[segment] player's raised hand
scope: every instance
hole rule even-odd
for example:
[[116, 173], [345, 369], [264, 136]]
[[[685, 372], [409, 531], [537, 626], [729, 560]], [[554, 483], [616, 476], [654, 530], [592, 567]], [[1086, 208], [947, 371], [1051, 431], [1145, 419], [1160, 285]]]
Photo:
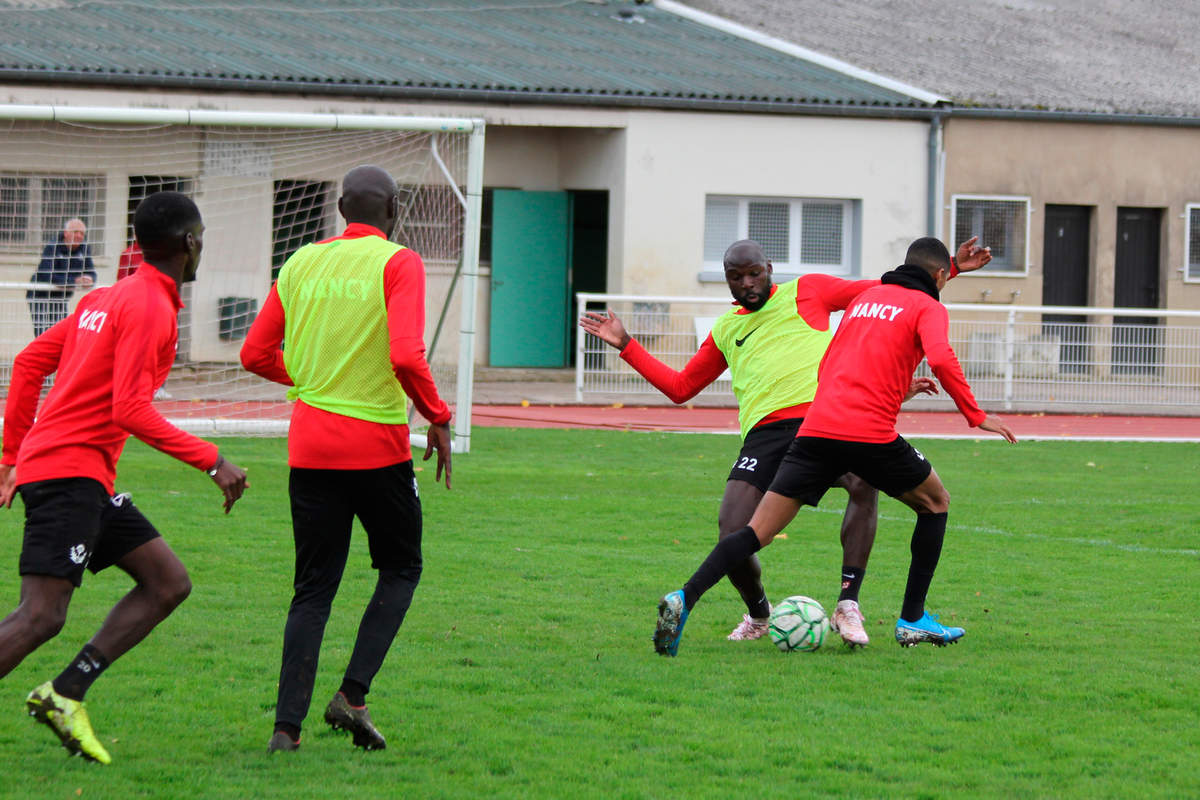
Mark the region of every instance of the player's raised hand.
[[967, 272], [980, 269], [992, 260], [990, 247], [979, 247], [977, 244], [979, 236], [973, 236], [959, 246], [955, 256], [955, 262], [960, 272]]
[[938, 394], [939, 390], [936, 383], [932, 378], [926, 377], [917, 377], [912, 380], [910, 387], [902, 402], [906, 402], [914, 397], [918, 394], [925, 394], [934, 395]]
[[0, 464], [0, 505], [10, 509], [16, 492], [16, 471], [14, 465]]
[[233, 506], [249, 486], [245, 471], [232, 462], [219, 455], [215, 470], [212, 479], [221, 490], [224, 496], [224, 512], [229, 514]]
[[451, 489], [451, 437], [449, 423], [442, 425], [431, 424], [427, 431], [427, 446], [422, 461], [429, 461], [435, 449], [437, 453], [437, 467], [435, 477], [435, 482], [440, 481], [444, 472], [446, 489]]
[[1017, 439], [1010, 429], [998, 418], [989, 414], [979, 426], [981, 429], [998, 434], [1010, 443], [1015, 443]]
[[623, 350], [629, 343], [631, 338], [627, 332], [623, 324], [613, 312], [609, 311], [605, 314], [589, 311], [579, 319], [579, 325], [586, 331], [619, 350]]

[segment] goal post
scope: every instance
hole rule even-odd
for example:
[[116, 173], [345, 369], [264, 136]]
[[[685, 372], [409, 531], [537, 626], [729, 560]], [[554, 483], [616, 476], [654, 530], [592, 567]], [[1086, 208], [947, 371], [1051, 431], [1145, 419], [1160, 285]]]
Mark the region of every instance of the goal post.
[[[181, 191], [196, 200], [206, 223], [204, 254], [196, 283], [185, 286], [177, 362], [155, 402], [161, 412], [178, 425], [201, 434], [278, 435], [285, 432], [290, 411], [283, 388], [242, 371], [238, 356], [242, 340], [282, 263], [301, 245], [338, 234], [343, 225], [335, 207], [342, 175], [356, 164], [373, 163], [389, 171], [401, 187], [401, 216], [392, 239], [420, 253], [426, 265], [426, 334], [430, 364], [442, 396], [455, 405], [454, 451], [469, 451], [474, 361], [485, 124], [480, 119], [356, 114], [221, 111], [198, 109], [0, 105], [0, 271], [0, 387], [6, 392], [13, 356], [33, 337], [27, 285], [47, 245], [53, 246], [68, 219], [82, 219], [87, 229], [85, 247], [95, 266], [98, 285], [110, 284], [141, 257], [133, 246], [132, 211], [144, 196], [163, 189]], [[446, 340], [455, 328], [460, 332], [457, 352]], [[85, 290], [79, 288], [69, 302], [75, 303]]]

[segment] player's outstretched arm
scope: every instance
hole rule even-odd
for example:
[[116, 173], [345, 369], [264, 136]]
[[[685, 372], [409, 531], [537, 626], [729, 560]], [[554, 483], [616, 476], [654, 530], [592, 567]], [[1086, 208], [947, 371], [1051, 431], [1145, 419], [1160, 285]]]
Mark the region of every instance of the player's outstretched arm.
[[975, 235], [960, 245], [955, 256], [955, 262], [959, 272], [967, 272], [980, 269], [992, 260], [990, 247], [979, 247], [977, 243], [979, 237]]
[[714, 342], [710, 333], [698, 351], [681, 370], [677, 371], [650, 355], [628, 333], [623, 324], [616, 315], [610, 311], [605, 314], [587, 311], [579, 320], [580, 327], [620, 351], [620, 357], [644, 378], [673, 402], [678, 403], [686, 402], [719, 377], [728, 366], [723, 355]]
[[227, 515], [235, 503], [249, 486], [245, 471], [219, 454], [217, 462], [211, 471], [213, 480], [221, 490], [224, 496], [224, 510]]
[[435, 449], [437, 453], [437, 467], [435, 477], [435, 482], [440, 481], [444, 472], [446, 489], [451, 489], [451, 437], [449, 423], [441, 425], [431, 424], [427, 431], [427, 447], [422, 461], [429, 461]]
[[995, 433], [999, 435], [1010, 443], [1015, 443], [1017, 439], [1010, 429], [997, 417], [989, 415], [980, 423], [979, 427], [984, 430]]
[[629, 343], [631, 338], [621, 321], [612, 311], [608, 311], [606, 315], [589, 311], [580, 317], [579, 324], [586, 332], [590, 333], [620, 351], [624, 349]]

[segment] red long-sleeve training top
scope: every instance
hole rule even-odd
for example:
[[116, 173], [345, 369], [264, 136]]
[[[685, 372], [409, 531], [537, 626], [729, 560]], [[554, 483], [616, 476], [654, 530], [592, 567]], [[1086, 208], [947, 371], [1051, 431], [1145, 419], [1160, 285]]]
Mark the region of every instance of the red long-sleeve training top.
[[[686, 402], [717, 379], [729, 365], [710, 333], [682, 370], [677, 371], [653, 356], [634, 338], [621, 352], [619, 356], [674, 403]], [[845, 309], [854, 298], [866, 289], [879, 285], [879, 280], [848, 280], [821, 274], [810, 274], [798, 278], [796, 305], [797, 316], [811, 328], [821, 331], [829, 330], [831, 313]], [[755, 427], [779, 420], [804, 417], [810, 404], [803, 403], [776, 409], [755, 423]], [[795, 364], [762, 365], [762, 369], [774, 369], [778, 374], [785, 375], [795, 369]], [[739, 307], [734, 313], [741, 314], [756, 313]], [[771, 296], [778, 290], [778, 285], [772, 285]]]
[[[117, 461], [130, 434], [197, 469], [211, 469], [218, 457], [216, 446], [172, 426], [151, 404], [154, 390], [166, 380], [175, 356], [177, 340], [177, 314], [182, 305], [174, 279], [147, 263], [112, 287], [93, 290], [80, 300], [75, 312], [29, 344], [16, 358], [5, 410], [2, 463], [15, 465], [19, 484], [58, 478], [87, 477], [97, 480], [113, 493]], [[38, 399], [45, 376], [56, 373], [55, 382], [34, 422]]]
[[913, 373], [924, 356], [935, 376], [973, 428], [986, 419], [986, 414], [979, 408], [948, 340], [948, 312], [940, 302], [924, 292], [891, 284], [883, 284], [865, 291], [850, 304], [820, 366], [818, 391], [798, 435], [883, 444], [896, 439], [895, 425], [902, 401], [911, 385]]
[[[292, 412], [288, 441], [290, 467], [318, 469], [375, 469], [411, 459], [409, 426], [378, 423], [329, 412], [297, 400]], [[425, 273], [420, 255], [404, 248], [387, 261], [383, 274], [389, 336], [390, 361], [398, 381], [423, 417], [436, 425], [447, 424], [452, 416], [449, 408], [439, 395], [425, 357], [424, 328]], [[289, 386], [294, 384], [286, 372], [281, 345], [284, 337], [285, 313], [275, 286], [271, 287], [263, 308], [251, 326], [240, 353], [244, 368], [267, 379]], [[383, 233], [372, 226], [352, 222], [336, 240], [372, 235], [383, 237]]]

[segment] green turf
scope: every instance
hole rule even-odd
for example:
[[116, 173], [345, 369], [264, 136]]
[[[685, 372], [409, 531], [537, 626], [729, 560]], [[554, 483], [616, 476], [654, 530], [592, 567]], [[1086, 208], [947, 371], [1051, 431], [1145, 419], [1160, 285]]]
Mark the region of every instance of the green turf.
[[[453, 491], [434, 484], [432, 468], [419, 473], [426, 518], [426, 571], [410, 614], [369, 699], [389, 749], [365, 754], [320, 723], [321, 710], [339, 681], [372, 580], [361, 533], [327, 632], [312, 714], [299, 753], [267, 756], [292, 558], [282, 440], [227, 440], [222, 451], [249, 470], [252, 487], [228, 519], [222, 515], [217, 491], [204, 476], [133, 442], [119, 479], [188, 565], [196, 588], [188, 601], [143, 644], [113, 666], [88, 695], [93, 723], [115, 760], [109, 768], [68, 759], [52, 735], [22, 714], [25, 693], [63, 668], [129, 582], [118, 571], [85, 578], [64, 631], [0, 683], [0, 796], [45, 798], [470, 797], [999, 797], [1200, 797], [1200, 539], [1200, 462], [1193, 444], [918, 442], [953, 494], [948, 536], [929, 606], [968, 633], [955, 647], [901, 649], [890, 638], [907, 568], [911, 512], [893, 500], [882, 500], [879, 535], [861, 597], [873, 646], [853, 653], [833, 643], [812, 654], [781, 654], [769, 643], [724, 640], [744, 609], [723, 582], [693, 611], [677, 659], [658, 658], [650, 647], [655, 601], [687, 578], [714, 542], [717, 501], [737, 443], [732, 436], [476, 429], [473, 454], [456, 457]], [[845, 493], [833, 490], [818, 511], [806, 510], [762, 556], [770, 595], [807, 594], [833, 606], [840, 564], [837, 530]], [[18, 600], [19, 507], [0, 516], [0, 601], [7, 612]]]

